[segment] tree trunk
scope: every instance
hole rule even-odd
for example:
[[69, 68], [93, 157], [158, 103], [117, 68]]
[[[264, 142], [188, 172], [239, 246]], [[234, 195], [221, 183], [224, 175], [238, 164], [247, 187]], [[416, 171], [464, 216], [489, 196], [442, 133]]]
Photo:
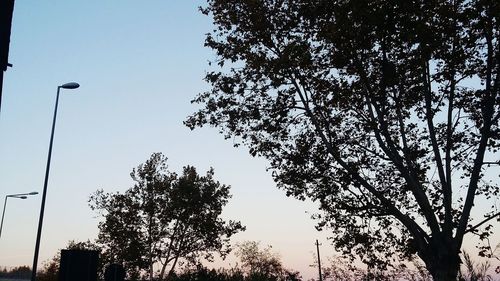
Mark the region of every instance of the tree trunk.
[[164, 276], [167, 264], [168, 264], [168, 257], [165, 261], [165, 262], [162, 266], [161, 272], [160, 272], [159, 276], [159, 280], [162, 281], [164, 280]]
[[431, 273], [432, 276], [434, 281], [456, 281], [457, 279], [458, 274], [459, 266], [455, 266], [450, 264], [445, 264], [447, 265], [439, 266], [432, 272]]
[[436, 239], [426, 250], [424, 254], [420, 256], [424, 261], [429, 272], [432, 276], [434, 281], [456, 281], [460, 267], [461, 261], [459, 248], [455, 245], [454, 241], [450, 239], [446, 241]]
[[167, 280], [170, 280], [174, 272], [175, 267], [178, 261], [179, 257], [177, 256], [174, 261], [174, 263], [173, 263], [171, 268], [168, 273], [167, 278]]

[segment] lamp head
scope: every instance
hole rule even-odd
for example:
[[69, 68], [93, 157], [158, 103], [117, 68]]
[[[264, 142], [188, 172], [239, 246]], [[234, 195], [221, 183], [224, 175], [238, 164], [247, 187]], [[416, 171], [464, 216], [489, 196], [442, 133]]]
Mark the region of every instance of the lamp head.
[[66, 83], [58, 87], [60, 87], [64, 89], [75, 89], [79, 87], [80, 85], [78, 83], [74, 82], [68, 82], [70, 83]]
[[16, 197], [22, 199], [27, 199], [27, 196], [19, 196], [21, 197]]
[[36, 195], [39, 193], [37, 192], [31, 192], [27, 195]]

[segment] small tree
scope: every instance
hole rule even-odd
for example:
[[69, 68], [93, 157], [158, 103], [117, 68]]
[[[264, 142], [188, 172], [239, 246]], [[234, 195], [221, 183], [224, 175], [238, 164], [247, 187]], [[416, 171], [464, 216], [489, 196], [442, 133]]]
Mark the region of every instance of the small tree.
[[151, 280], [154, 276], [154, 266], [158, 265], [160, 270], [156, 277], [161, 280], [172, 275], [180, 258], [192, 263], [201, 258], [211, 259], [214, 251], [224, 256], [230, 251], [229, 238], [245, 228], [239, 222], [223, 220], [220, 216], [230, 197], [229, 186], [221, 184], [213, 179], [214, 171], [210, 170], [203, 176], [199, 175], [193, 166], [184, 167], [182, 174], [178, 175], [167, 170], [166, 159], [161, 153], [156, 153], [130, 173], [135, 185], [122, 193], [104, 193], [101, 189], [91, 196], [89, 201], [92, 209], [98, 211], [105, 217], [99, 225], [98, 242], [103, 245], [105, 253], [114, 262], [124, 263], [130, 277], [136, 278], [145, 271]]
[[271, 250], [271, 245], [263, 249], [259, 248], [259, 243], [254, 241], [246, 241], [237, 245], [236, 255], [241, 261], [243, 271], [246, 273], [248, 280], [264, 280], [287, 281], [301, 280], [299, 272], [288, 270], [284, 267], [279, 255]]

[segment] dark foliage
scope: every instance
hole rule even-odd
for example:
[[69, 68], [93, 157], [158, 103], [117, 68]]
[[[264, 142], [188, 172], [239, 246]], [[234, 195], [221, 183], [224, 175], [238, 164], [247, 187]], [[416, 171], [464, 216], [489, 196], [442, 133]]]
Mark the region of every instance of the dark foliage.
[[5, 279], [29, 279], [31, 276], [31, 271], [30, 267], [26, 266], [18, 266], [8, 270], [4, 268], [0, 270], [0, 278]]
[[[500, 143], [500, 2], [495, 0], [368, 1], [274, 0], [210, 0], [202, 12], [213, 18], [215, 29], [207, 35], [206, 45], [216, 53], [215, 70], [208, 72], [205, 78], [212, 88], [192, 101], [204, 105], [185, 122], [191, 128], [206, 125], [216, 126], [225, 137], [235, 139], [248, 147], [252, 155], [268, 158], [276, 183], [290, 195], [300, 199], [309, 198], [322, 204], [318, 227], [332, 229], [334, 246], [346, 256], [360, 259], [370, 266], [384, 270], [398, 259], [411, 259], [416, 255], [422, 259], [435, 280], [455, 280], [459, 268], [461, 247], [466, 235], [474, 234], [484, 241], [493, 233], [491, 223], [500, 218], [494, 203], [500, 189], [492, 177], [498, 174], [498, 150]], [[475, 219], [470, 215], [478, 198], [484, 203]], [[479, 253], [488, 255], [487, 244]]]
[[[104, 220], [99, 225], [98, 244], [102, 245], [104, 254], [110, 262], [123, 264], [128, 274], [128, 278], [135, 279], [145, 276], [162, 280], [173, 274], [179, 262], [197, 263], [200, 258], [211, 260], [215, 252], [224, 257], [230, 252], [230, 236], [245, 229], [238, 221], [226, 221], [221, 218], [221, 213], [231, 196], [229, 192], [230, 186], [221, 184], [214, 179], [214, 171], [210, 170], [204, 175], [199, 175], [194, 167], [186, 166], [180, 175], [167, 171], [166, 158], [160, 153], [154, 153], [149, 160], [139, 166], [130, 173], [135, 185], [122, 193], [104, 193], [101, 189], [90, 197], [91, 208], [103, 214]], [[160, 272], [156, 275], [153, 268], [154, 263], [159, 266]]]
[[245, 269], [236, 268], [228, 269], [208, 269], [202, 266], [200, 266], [195, 269], [186, 271], [174, 276], [171, 280], [174, 281], [193, 281], [197, 280], [210, 281], [301, 281], [302, 279], [298, 273], [299, 272], [284, 271], [277, 274], [266, 274], [260, 271], [248, 272], [245, 273]]

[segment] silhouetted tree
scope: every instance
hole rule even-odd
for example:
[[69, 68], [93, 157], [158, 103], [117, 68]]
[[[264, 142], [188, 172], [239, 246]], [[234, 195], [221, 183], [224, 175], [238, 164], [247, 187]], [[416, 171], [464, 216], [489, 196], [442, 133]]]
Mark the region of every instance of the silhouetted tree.
[[301, 280], [299, 272], [289, 270], [284, 267], [279, 255], [271, 250], [271, 246], [261, 249], [258, 242], [252, 241], [246, 241], [237, 245], [237, 249], [235, 254], [241, 262], [241, 268], [246, 274], [247, 279], [256, 281], [260, 280], [289, 281]]
[[225, 269], [219, 269], [217, 270], [213, 269], [209, 269], [201, 265], [197, 265], [195, 268], [186, 269], [173, 277], [171, 281], [193, 281], [197, 280], [210, 281], [245, 281], [245, 278], [242, 272], [238, 269], [233, 269], [229, 270]]
[[232, 235], [245, 229], [239, 222], [223, 220], [220, 216], [230, 197], [229, 190], [230, 186], [221, 184], [213, 179], [214, 172], [211, 168], [204, 177], [197, 173], [195, 168], [190, 166], [184, 167], [182, 174], [178, 175], [167, 170], [166, 159], [161, 153], [156, 153], [130, 173], [135, 185], [122, 193], [104, 193], [101, 189], [90, 197], [91, 209], [99, 211], [105, 218], [99, 225], [98, 242], [103, 245], [105, 254], [114, 262], [123, 263], [131, 278], [137, 278], [142, 271], [146, 271], [151, 280], [154, 276], [153, 264], [159, 264], [160, 270], [156, 277], [161, 280], [172, 275], [180, 258], [191, 263], [201, 257], [211, 259], [215, 251], [224, 256], [230, 251], [229, 239]]
[[8, 270], [7, 269], [7, 268], [0, 269], [0, 279], [28, 279], [31, 275], [31, 269], [27, 266], [18, 266]]
[[[397, 258], [411, 258], [417, 253], [436, 281], [456, 279], [460, 261], [459, 254], [466, 234], [477, 234], [482, 240], [492, 234], [490, 223], [500, 215], [489, 203], [499, 194], [499, 187], [490, 178], [500, 170], [488, 168], [497, 161], [500, 136], [500, 46], [500, 2], [496, 0], [338, 1], [241, 0], [233, 1], [210, 0], [202, 12], [212, 17], [216, 28], [206, 37], [206, 45], [216, 52], [216, 69], [207, 73], [206, 80], [212, 88], [192, 101], [205, 106], [185, 121], [190, 128], [206, 125], [218, 127], [225, 136], [249, 147], [251, 155], [267, 157], [277, 185], [299, 199], [310, 198], [321, 203], [320, 227], [331, 227], [336, 248], [346, 255], [359, 258], [370, 266], [383, 269]], [[479, 197], [483, 208], [475, 208], [476, 220], [471, 217], [474, 204]]]

